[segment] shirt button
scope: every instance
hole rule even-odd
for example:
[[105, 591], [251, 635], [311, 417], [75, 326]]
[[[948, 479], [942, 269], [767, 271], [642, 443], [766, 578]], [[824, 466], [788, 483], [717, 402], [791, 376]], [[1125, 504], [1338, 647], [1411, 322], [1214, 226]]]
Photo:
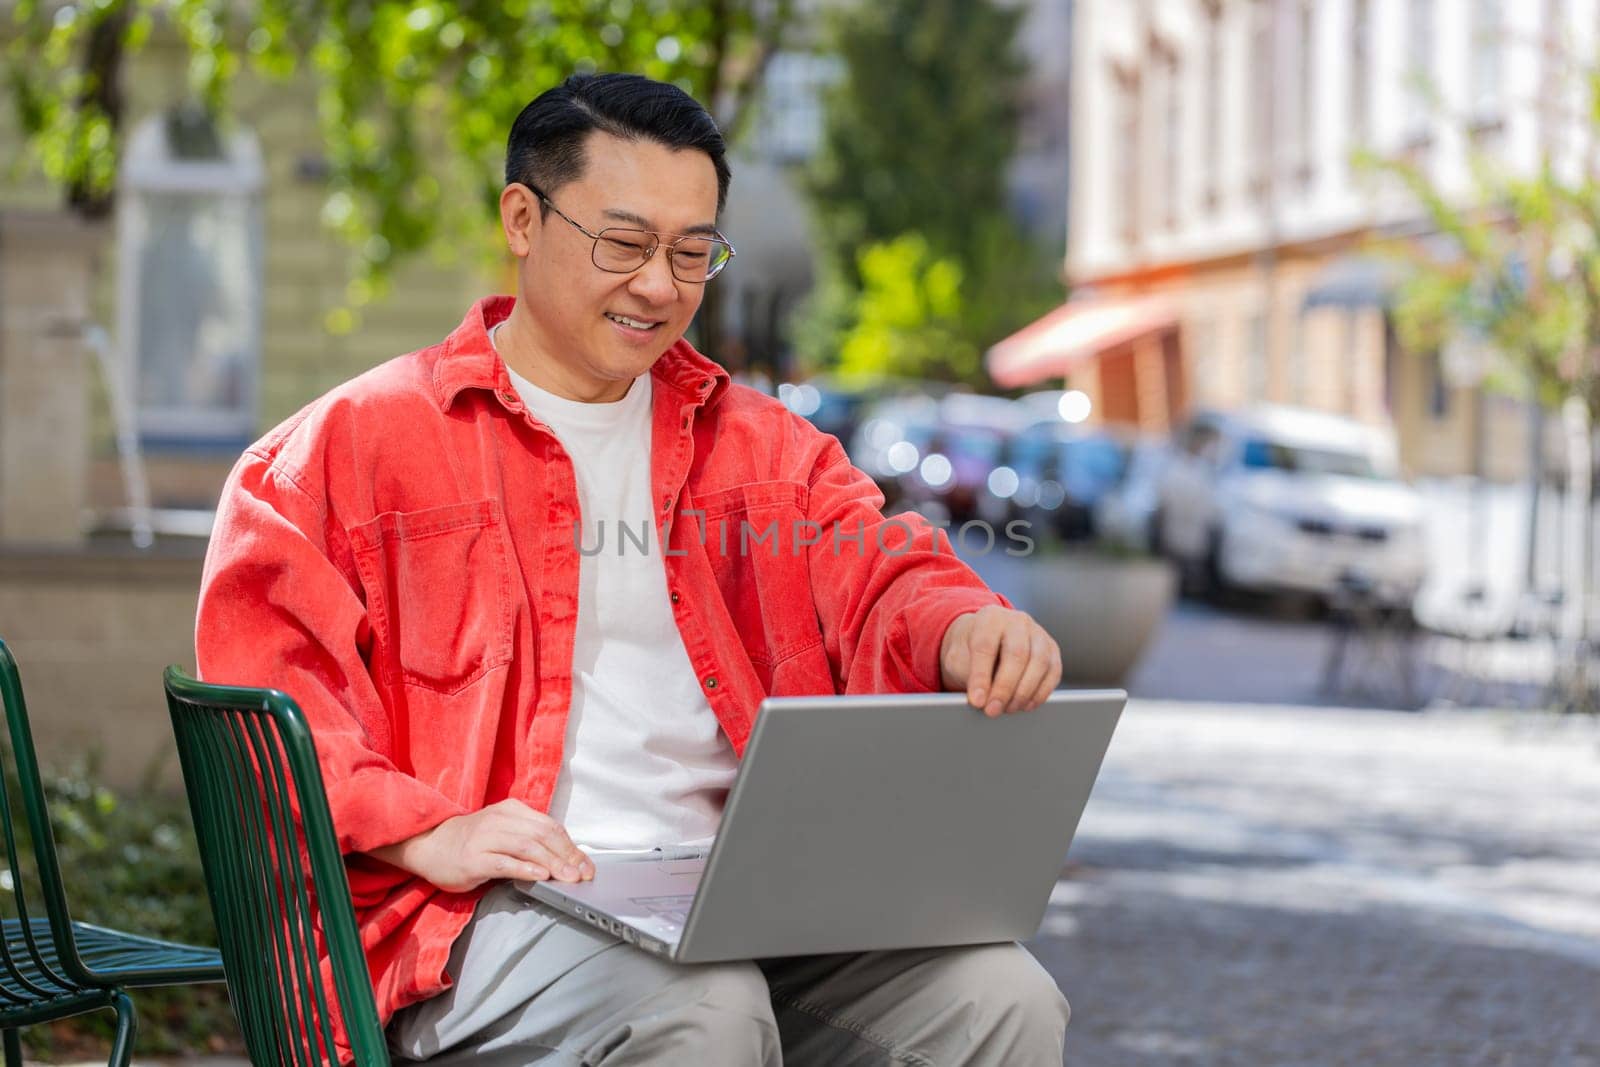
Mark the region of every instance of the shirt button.
[[676, 604], [680, 603], [680, 594], [676, 591], [672, 591], [670, 594], [671, 603]]
[[668, 497], [663, 498], [662, 507], [663, 512], [669, 511], [671, 506], [671, 498]]
[[718, 685], [718, 681], [715, 675], [706, 676], [705, 683], [705, 688], [715, 690]]

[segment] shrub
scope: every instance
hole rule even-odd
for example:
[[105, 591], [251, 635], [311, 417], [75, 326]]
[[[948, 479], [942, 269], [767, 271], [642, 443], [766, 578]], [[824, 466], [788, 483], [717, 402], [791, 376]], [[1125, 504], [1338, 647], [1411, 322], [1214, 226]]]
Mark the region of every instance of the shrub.
[[[74, 919], [142, 935], [201, 945], [216, 945], [216, 934], [185, 798], [149, 785], [121, 796], [98, 783], [98, 759], [92, 757], [61, 772], [44, 772], [44, 786], [67, 896]], [[132, 992], [139, 1020], [137, 1052], [141, 1055], [243, 1050], [222, 982], [202, 985], [166, 987]], [[115, 1024], [109, 1010], [24, 1029], [25, 1045], [32, 1058], [75, 1059], [106, 1055]]]

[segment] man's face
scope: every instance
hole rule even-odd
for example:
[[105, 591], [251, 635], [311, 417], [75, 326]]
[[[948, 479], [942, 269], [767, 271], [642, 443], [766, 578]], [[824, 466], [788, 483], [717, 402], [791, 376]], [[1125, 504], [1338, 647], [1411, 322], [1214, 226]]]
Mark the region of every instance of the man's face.
[[[626, 391], [626, 383], [643, 373], [684, 333], [703, 297], [704, 285], [679, 281], [671, 274], [666, 239], [644, 266], [629, 274], [608, 273], [593, 265], [593, 241], [552, 210], [540, 217], [536, 199], [531, 210], [505, 216], [513, 250], [521, 257], [519, 302], [528, 312], [535, 353], [560, 392], [588, 400], [616, 399]], [[586, 140], [583, 176], [545, 194], [559, 210], [594, 234], [607, 227], [626, 227], [668, 234], [705, 234], [715, 224], [718, 188], [714, 166], [704, 151], [671, 149], [647, 140], [627, 141], [596, 130]]]

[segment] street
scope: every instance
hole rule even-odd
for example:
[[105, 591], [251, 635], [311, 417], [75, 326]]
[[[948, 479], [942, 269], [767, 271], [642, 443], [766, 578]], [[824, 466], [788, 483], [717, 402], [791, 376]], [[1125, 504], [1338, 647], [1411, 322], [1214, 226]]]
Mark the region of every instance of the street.
[[1459, 712], [1395, 713], [1283, 706], [1135, 701], [1125, 715], [1034, 949], [1075, 1006], [1065, 1062], [1090, 1065], [1600, 1064], [1600, 836], [1600, 725], [1590, 720]]

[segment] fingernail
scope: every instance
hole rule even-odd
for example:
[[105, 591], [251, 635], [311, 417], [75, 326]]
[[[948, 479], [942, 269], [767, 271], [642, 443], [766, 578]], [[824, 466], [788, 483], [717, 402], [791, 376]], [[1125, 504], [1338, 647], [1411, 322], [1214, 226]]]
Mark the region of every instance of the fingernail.
[[560, 874], [562, 880], [569, 881], [575, 881], [578, 877], [577, 869], [569, 865], [561, 867]]
[[973, 706], [978, 707], [983, 706], [987, 695], [986, 691], [982, 688], [978, 688], [972, 692], [970, 700]]
[[1003, 711], [1003, 707], [1000, 701], [996, 700], [990, 702], [985, 709], [985, 714], [994, 717], [999, 715]]

